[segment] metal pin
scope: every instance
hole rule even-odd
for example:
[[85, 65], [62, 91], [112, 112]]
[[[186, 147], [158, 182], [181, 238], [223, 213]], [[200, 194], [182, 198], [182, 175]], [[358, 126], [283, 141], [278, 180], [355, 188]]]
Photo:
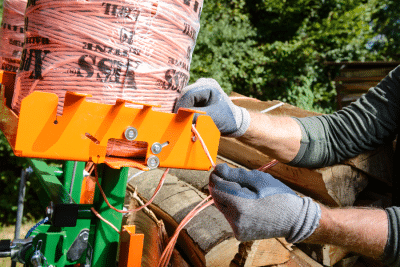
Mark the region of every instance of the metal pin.
[[157, 142], [156, 142], [152, 145], [151, 150], [153, 154], [158, 154], [163, 150], [161, 149], [169, 144], [168, 140], [167, 142], [165, 142], [162, 144], [161, 144]]

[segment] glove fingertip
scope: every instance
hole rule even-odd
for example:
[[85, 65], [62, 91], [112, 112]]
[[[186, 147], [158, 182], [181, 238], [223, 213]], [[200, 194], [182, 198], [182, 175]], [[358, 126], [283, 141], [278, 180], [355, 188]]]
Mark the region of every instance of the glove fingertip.
[[222, 164], [217, 164], [214, 169], [213, 173], [217, 174], [219, 176], [226, 176], [229, 172], [231, 168], [226, 164], [228, 163], [220, 163]]

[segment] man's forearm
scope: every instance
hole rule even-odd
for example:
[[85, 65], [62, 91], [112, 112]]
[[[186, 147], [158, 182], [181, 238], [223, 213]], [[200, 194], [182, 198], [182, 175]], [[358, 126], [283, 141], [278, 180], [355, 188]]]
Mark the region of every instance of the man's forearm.
[[386, 212], [384, 210], [364, 208], [335, 209], [331, 209], [321, 206], [321, 218], [319, 226], [311, 236], [305, 240], [306, 243], [329, 244], [340, 246], [348, 249], [353, 252], [376, 258], [382, 257], [388, 237], [388, 220]]
[[252, 145], [262, 152], [284, 163], [289, 162], [294, 159], [300, 149], [301, 133], [300, 127], [294, 119], [287, 117], [270, 116], [265, 114], [250, 112], [251, 118], [251, 122], [250, 126], [244, 135], [238, 138], [242, 142]]

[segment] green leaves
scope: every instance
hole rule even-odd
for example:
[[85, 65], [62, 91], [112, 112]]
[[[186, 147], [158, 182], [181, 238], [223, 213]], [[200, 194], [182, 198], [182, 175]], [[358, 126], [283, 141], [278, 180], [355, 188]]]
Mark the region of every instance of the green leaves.
[[220, 1], [205, 1], [201, 19], [201, 27], [191, 65], [191, 83], [201, 77], [211, 77], [217, 80], [226, 92], [234, 91], [249, 96], [253, 96], [263, 100], [281, 100], [299, 107], [320, 112], [329, 113], [335, 110], [335, 84], [332, 80], [339, 69], [326, 65], [325, 61], [364, 61], [384, 58], [381, 52], [369, 49], [368, 44], [376, 35], [374, 28], [374, 16], [382, 10], [383, 5], [376, 0], [327, 0], [323, 1], [303, 0], [288, 0], [284, 1], [266, 0], [224, 0]]
[[[19, 158], [14, 155], [11, 148], [3, 134], [0, 132], [0, 194], [3, 198], [0, 198], [0, 226], [14, 224], [16, 219], [17, 204], [21, 171], [29, 166], [24, 158]], [[27, 185], [24, 212], [24, 220], [28, 220], [37, 219], [42, 217], [44, 208], [40, 204], [34, 188], [38, 188], [35, 183], [35, 179], [32, 178], [27, 181]]]
[[400, 11], [400, 6], [397, 1], [393, 0], [385, 0], [381, 5], [381, 9], [377, 12], [373, 13], [373, 22], [372, 26], [376, 34], [373, 38], [368, 45], [374, 52], [385, 55], [386, 59], [398, 60], [400, 53], [400, 16], [399, 18]]

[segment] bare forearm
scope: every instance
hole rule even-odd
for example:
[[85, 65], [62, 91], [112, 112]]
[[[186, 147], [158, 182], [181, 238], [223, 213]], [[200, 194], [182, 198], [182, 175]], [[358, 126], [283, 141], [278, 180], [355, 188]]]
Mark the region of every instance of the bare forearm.
[[255, 147], [259, 150], [280, 161], [286, 163], [291, 161], [297, 154], [300, 148], [301, 132], [300, 127], [293, 118], [287, 117], [269, 116], [269, 115], [252, 112], [250, 112], [251, 118], [251, 125], [244, 135], [239, 138], [239, 140]]
[[362, 208], [336, 209], [330, 209], [325, 207], [321, 207], [321, 218], [319, 227], [316, 230], [305, 242], [323, 244], [331, 244], [347, 248], [351, 251], [375, 258], [379, 258], [383, 254], [386, 244], [388, 236], [388, 219], [385, 210]]

